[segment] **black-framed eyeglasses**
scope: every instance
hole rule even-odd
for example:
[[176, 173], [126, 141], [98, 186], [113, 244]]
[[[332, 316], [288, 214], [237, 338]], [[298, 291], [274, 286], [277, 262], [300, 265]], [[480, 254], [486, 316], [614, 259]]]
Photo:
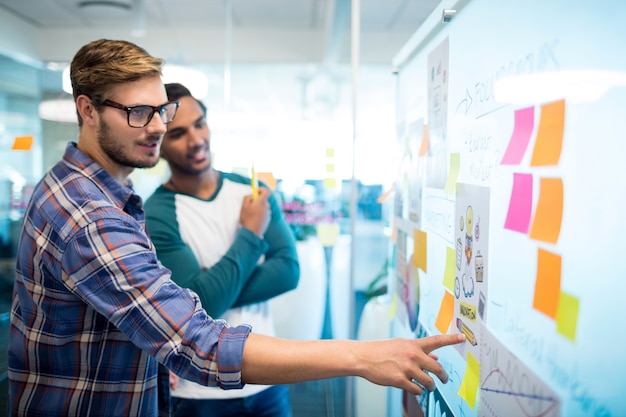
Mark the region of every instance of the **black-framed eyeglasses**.
[[158, 112], [163, 123], [166, 124], [170, 123], [174, 118], [180, 103], [179, 101], [173, 101], [157, 106], [142, 105], [132, 106], [125, 106], [119, 103], [109, 100], [103, 100], [99, 97], [93, 96], [92, 99], [101, 105], [111, 107], [125, 111], [127, 114], [127, 122], [130, 127], [137, 128], [142, 128], [149, 124], [152, 119], [154, 114]]

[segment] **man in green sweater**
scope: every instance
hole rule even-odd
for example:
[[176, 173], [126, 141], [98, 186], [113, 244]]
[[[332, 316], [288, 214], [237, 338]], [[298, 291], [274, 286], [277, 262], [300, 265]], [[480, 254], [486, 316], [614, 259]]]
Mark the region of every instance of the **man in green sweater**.
[[[255, 198], [250, 178], [215, 170], [212, 165], [210, 149], [210, 132], [203, 103], [193, 97], [185, 86], [176, 84], [165, 84], [168, 100], [181, 102], [175, 119], [168, 124], [161, 148], [161, 155], [169, 165], [171, 176], [145, 203], [146, 218], [149, 235], [156, 247], [159, 260], [172, 271], [172, 279], [181, 286], [192, 289], [199, 295], [204, 309], [214, 318], [220, 318], [231, 324], [249, 323], [259, 334], [274, 335], [273, 324], [268, 300], [298, 286], [299, 268], [294, 238], [274, 196], [262, 183]], [[223, 390], [180, 379], [173, 390], [175, 416], [258, 416], [285, 417], [292, 416], [287, 386], [246, 385], [242, 390]]]

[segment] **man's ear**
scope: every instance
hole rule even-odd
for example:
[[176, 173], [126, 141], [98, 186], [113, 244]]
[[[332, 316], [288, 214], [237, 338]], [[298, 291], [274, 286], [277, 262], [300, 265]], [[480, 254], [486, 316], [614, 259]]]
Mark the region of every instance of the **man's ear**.
[[96, 123], [95, 119], [98, 112], [93, 103], [91, 99], [85, 95], [79, 95], [76, 100], [76, 107], [84, 123], [92, 126]]

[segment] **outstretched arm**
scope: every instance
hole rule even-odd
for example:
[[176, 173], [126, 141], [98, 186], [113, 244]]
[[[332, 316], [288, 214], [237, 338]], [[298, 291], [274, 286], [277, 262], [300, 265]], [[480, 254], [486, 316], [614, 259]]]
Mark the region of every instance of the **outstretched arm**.
[[275, 338], [250, 333], [244, 347], [242, 371], [243, 383], [268, 384], [291, 383], [345, 376], [360, 376], [375, 384], [396, 387], [418, 395], [423, 392], [423, 387], [431, 391], [435, 389], [435, 382], [430, 373], [445, 383], [448, 377], [433, 351], [444, 346], [463, 342], [466, 338], [461, 334], [432, 336], [418, 339], [394, 339], [375, 341], [331, 340], [295, 341]]

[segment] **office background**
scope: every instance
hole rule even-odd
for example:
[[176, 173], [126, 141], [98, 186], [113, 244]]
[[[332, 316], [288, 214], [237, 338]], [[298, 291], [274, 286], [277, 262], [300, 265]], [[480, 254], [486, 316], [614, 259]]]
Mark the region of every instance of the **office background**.
[[[299, 243], [304, 272], [301, 289], [275, 303], [309, 325], [303, 330], [287, 320], [278, 327], [286, 336], [299, 338], [416, 336], [454, 332], [466, 333], [473, 344], [441, 351], [442, 360], [452, 379], [422, 399], [347, 378], [292, 387], [298, 415], [395, 416], [445, 415], [618, 416], [626, 403], [619, 391], [626, 381], [620, 345], [624, 338], [611, 328], [625, 287], [618, 270], [624, 223], [617, 212], [624, 206], [621, 114], [626, 107], [624, 61], [621, 50], [626, 6], [607, 0], [593, 6], [565, 2], [472, 0], [430, 2], [403, 1], [211, 2], [124, 1], [98, 12], [85, 2], [58, 0], [34, 9], [35, 2], [1, 0], [0, 5], [0, 170], [0, 227], [3, 293], [2, 325], [6, 328], [15, 239], [19, 231], [20, 215], [33, 182], [59, 157], [66, 142], [76, 136], [77, 128], [62, 111], [69, 96], [63, 89], [63, 69], [77, 48], [89, 40], [101, 37], [128, 38], [185, 70], [196, 70], [206, 77], [201, 99], [208, 105], [217, 168], [271, 173], [283, 199], [320, 214], [321, 223], [329, 222], [339, 230], [339, 236], [316, 235]], [[162, 166], [132, 174], [139, 193], [146, 196], [168, 174]], [[41, 119], [41, 102], [54, 102], [52, 120]], [[296, 304], [307, 309], [297, 317]], [[357, 6], [358, 23], [351, 18]]]

